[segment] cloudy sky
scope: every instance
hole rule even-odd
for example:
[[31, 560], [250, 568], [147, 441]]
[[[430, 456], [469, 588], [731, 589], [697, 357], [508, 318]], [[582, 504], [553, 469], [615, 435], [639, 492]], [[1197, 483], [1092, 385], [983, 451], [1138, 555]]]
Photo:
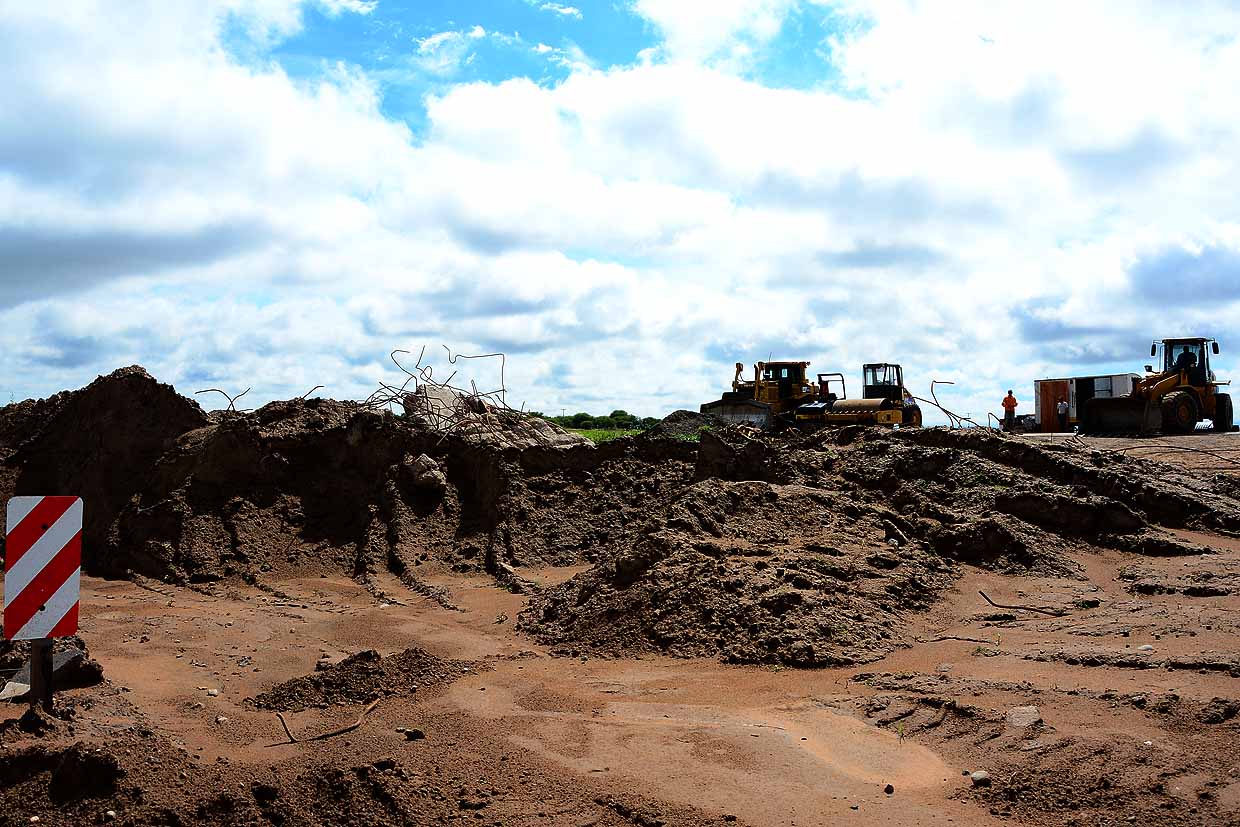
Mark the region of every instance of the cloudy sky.
[[[730, 382], [732, 362], [794, 357], [858, 378], [862, 361], [900, 361], [916, 394], [935, 379], [956, 381], [945, 397], [979, 417], [1010, 387], [1029, 399], [1035, 377], [1140, 369], [1152, 336], [1204, 334], [1223, 340], [1219, 372], [1231, 375], [1240, 302], [1240, 7], [1228, 2], [900, 2], [896, 0], [324, 0], [0, 0], [0, 403], [79, 386], [119, 366], [139, 363], [186, 394], [202, 387], [251, 388], [252, 405], [324, 385], [326, 395], [359, 399], [392, 375], [391, 348], [507, 353], [508, 400], [550, 412], [618, 408], [653, 416], [713, 398]], [[499, 381], [494, 366], [476, 363], [472, 375], [482, 387]]]

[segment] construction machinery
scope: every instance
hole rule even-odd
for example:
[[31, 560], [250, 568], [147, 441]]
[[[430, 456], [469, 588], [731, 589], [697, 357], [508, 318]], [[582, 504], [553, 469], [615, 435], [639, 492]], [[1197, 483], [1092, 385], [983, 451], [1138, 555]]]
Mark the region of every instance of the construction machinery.
[[732, 422], [745, 423], [761, 428], [794, 427], [809, 431], [826, 425], [877, 424], [900, 426], [921, 426], [921, 410], [904, 386], [901, 365], [888, 363], [872, 363], [863, 366], [863, 394], [861, 399], [848, 399], [844, 376], [840, 373], [820, 373], [813, 384], [807, 378], [808, 361], [757, 362], [752, 380], [743, 378], [744, 364], [737, 363], [731, 391], [725, 392], [719, 400], [701, 405], [701, 412]]
[[1145, 377], [1134, 380], [1131, 393], [1109, 398], [1095, 398], [1088, 401], [1080, 420], [1080, 431], [1087, 434], [1145, 434], [1160, 431], [1166, 433], [1189, 433], [1204, 419], [1211, 419], [1215, 431], [1230, 431], [1233, 426], [1233, 409], [1230, 394], [1218, 390], [1231, 382], [1218, 382], [1210, 366], [1210, 354], [1219, 354], [1219, 345], [1215, 339], [1193, 337], [1157, 340], [1151, 346], [1151, 357], [1157, 357], [1161, 349], [1161, 366], [1145, 365]]

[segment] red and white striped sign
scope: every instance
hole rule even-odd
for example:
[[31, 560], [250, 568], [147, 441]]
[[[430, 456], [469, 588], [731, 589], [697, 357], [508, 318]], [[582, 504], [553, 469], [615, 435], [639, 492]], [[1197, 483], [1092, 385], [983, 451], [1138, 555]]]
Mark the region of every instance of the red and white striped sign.
[[3, 632], [8, 640], [25, 640], [66, 636], [76, 633], [78, 627], [83, 501], [77, 496], [21, 496], [8, 500], [5, 547]]

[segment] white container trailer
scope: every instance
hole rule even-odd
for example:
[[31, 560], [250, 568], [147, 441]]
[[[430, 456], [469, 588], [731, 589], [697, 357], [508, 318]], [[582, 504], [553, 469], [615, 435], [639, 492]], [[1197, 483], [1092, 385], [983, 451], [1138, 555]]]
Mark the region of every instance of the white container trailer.
[[1067, 430], [1071, 431], [1078, 422], [1080, 412], [1089, 399], [1121, 396], [1131, 393], [1134, 384], [1142, 376], [1133, 373], [1034, 380], [1034, 411], [1038, 431], [1051, 432], [1060, 430], [1057, 412], [1057, 404], [1061, 398], [1066, 399], [1069, 405]]

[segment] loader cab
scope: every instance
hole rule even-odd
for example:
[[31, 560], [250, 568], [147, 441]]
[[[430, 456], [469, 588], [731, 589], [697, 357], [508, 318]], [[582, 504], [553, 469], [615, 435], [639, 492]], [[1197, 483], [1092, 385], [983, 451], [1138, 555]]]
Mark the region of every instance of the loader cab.
[[863, 399], [883, 399], [901, 403], [904, 395], [904, 386], [901, 366], [897, 364], [883, 363], [872, 363], [863, 366]]
[[1210, 353], [1218, 354], [1219, 350], [1217, 340], [1191, 337], [1191, 339], [1170, 339], [1154, 343], [1151, 348], [1151, 356], [1156, 356], [1160, 343], [1163, 351], [1162, 370], [1166, 372], [1183, 370], [1187, 371], [1189, 384], [1200, 387], [1211, 381], [1212, 374], [1209, 364]]

